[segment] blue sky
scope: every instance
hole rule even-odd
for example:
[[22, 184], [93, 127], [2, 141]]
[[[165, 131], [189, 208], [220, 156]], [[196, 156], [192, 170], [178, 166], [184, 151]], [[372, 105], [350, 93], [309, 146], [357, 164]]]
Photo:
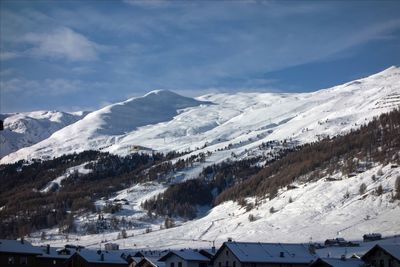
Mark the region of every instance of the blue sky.
[[168, 1], [164, 0], [142, 1], [129, 0], [119, 1], [22, 1], [1, 0], [0, 5], [0, 113], [48, 109], [55, 109], [69, 111], [94, 109], [157, 89], [168, 89], [191, 97], [217, 91], [227, 92], [240, 91], [306, 92], [328, 87], [377, 72], [393, 65], [400, 65], [400, 1], [190, 1]]

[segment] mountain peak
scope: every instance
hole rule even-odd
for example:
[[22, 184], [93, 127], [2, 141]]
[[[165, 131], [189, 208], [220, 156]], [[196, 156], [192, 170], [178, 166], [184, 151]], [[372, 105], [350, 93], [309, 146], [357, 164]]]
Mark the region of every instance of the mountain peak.
[[148, 96], [157, 95], [179, 95], [169, 90], [163, 89], [157, 89], [159, 90], [154, 90], [149, 92], [144, 95], [144, 97]]

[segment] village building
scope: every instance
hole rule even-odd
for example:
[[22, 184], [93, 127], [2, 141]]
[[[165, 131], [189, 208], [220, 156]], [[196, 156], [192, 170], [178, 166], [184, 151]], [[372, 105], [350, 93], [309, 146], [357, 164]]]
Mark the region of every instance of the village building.
[[223, 244], [217, 252], [214, 258], [213, 263], [214, 267], [307, 267], [316, 257], [312, 252], [308, 245], [298, 244], [265, 243], [238, 242], [227, 241]]
[[128, 262], [122, 257], [122, 253], [118, 251], [104, 251], [98, 250], [98, 251], [86, 249], [82, 249], [75, 252], [66, 262], [66, 267], [115, 267], [128, 266]]
[[21, 266], [28, 267], [32, 266], [36, 266], [36, 256], [42, 254], [42, 250], [40, 248], [32, 246], [31, 244], [23, 239], [19, 240], [8, 240], [0, 239], [0, 266], [5, 266], [3, 267], [12, 266], [17, 267]]
[[363, 235], [363, 241], [366, 242], [378, 240], [381, 240], [382, 239], [382, 235], [379, 233], [370, 233], [372, 234], [367, 234]]
[[201, 254], [199, 251], [195, 250], [185, 249], [181, 249], [183, 250], [176, 250], [168, 252], [167, 254], [159, 259], [159, 261], [164, 262], [165, 262], [165, 267], [207, 267], [211, 261], [210, 258], [207, 257]]
[[199, 253], [205, 256], [210, 259], [210, 264], [211, 262], [211, 261], [214, 257], [217, 251], [215, 247], [214, 246], [210, 249], [203, 249], [199, 250]]
[[349, 259], [342, 257], [344, 258], [337, 259], [339, 258], [319, 258], [310, 265], [310, 267], [365, 267], [367, 266], [363, 260], [355, 258], [347, 258]]
[[159, 258], [166, 254], [169, 251], [156, 251], [148, 250], [150, 251], [145, 251], [141, 250], [143, 251], [137, 251], [132, 253], [124, 252], [123, 254], [123, 258], [125, 258], [129, 264], [129, 267], [144, 266], [154, 266], [164, 267], [166, 263], [162, 262], [158, 262]]
[[377, 244], [366, 253], [363, 255], [361, 259], [371, 266], [378, 267], [400, 267], [400, 245], [394, 244]]
[[46, 245], [48, 246], [41, 246], [42, 254], [37, 256], [36, 259], [36, 266], [45, 267], [64, 267], [66, 263], [67, 260], [75, 253], [75, 249], [63, 248], [58, 248], [50, 247], [50, 245]]

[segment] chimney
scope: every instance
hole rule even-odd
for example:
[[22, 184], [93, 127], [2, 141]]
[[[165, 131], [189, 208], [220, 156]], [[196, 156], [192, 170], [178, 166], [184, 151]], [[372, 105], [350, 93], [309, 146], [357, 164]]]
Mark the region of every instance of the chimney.
[[216, 249], [214, 245], [212, 248], [212, 252], [215, 253]]
[[284, 257], [284, 252], [280, 252], [280, 257], [284, 258], [282, 257]]
[[228, 237], [228, 242], [232, 242], [232, 238], [230, 237]]
[[20, 240], [21, 244], [24, 244], [24, 238], [22, 236]]
[[47, 244], [46, 249], [46, 253], [49, 254], [50, 254], [50, 246], [51, 245]]

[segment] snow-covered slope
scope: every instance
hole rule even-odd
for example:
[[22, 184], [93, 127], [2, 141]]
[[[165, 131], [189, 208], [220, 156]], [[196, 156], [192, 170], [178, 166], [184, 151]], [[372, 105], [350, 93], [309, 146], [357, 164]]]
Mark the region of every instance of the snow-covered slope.
[[[343, 237], [350, 240], [360, 240], [364, 233], [379, 232], [386, 236], [400, 233], [400, 208], [398, 199], [392, 202], [393, 190], [396, 179], [400, 174], [400, 168], [390, 164], [385, 166], [379, 165], [367, 171], [350, 178], [343, 176], [339, 173], [334, 177], [338, 180], [324, 179], [313, 182], [294, 184], [298, 187], [290, 190], [284, 189], [280, 190], [277, 197], [271, 200], [265, 199], [257, 206], [249, 211], [233, 202], [226, 202], [210, 210], [204, 217], [191, 221], [185, 222], [174, 228], [160, 230], [163, 220], [155, 220], [150, 224], [128, 231], [129, 238], [125, 239], [117, 239], [117, 232], [79, 236], [70, 235], [69, 238], [76, 238], [76, 242], [85, 246], [98, 247], [102, 240], [107, 240], [120, 244], [120, 248], [145, 248], [156, 249], [198, 247], [212, 246], [213, 241], [218, 246], [230, 237], [237, 241], [268, 242], [306, 242], [310, 241], [321, 242], [328, 238]], [[143, 200], [143, 195], [149, 194], [146, 190], [153, 188], [157, 193], [160, 189], [156, 186], [149, 187], [137, 185], [124, 191], [117, 197], [137, 196], [134, 200]], [[46, 243], [51, 243], [58, 246], [65, 244], [66, 240], [55, 236], [53, 240], [46, 240]], [[128, 213], [124, 211], [120, 215], [134, 218], [141, 215], [139, 210]], [[365, 192], [361, 194], [358, 189], [363, 182], [367, 187]], [[383, 194], [379, 196], [375, 193], [380, 184], [383, 189]], [[37, 238], [32, 241], [40, 243], [40, 232]], [[249, 220], [250, 213], [255, 217], [254, 221]], [[250, 203], [256, 199], [248, 199]], [[141, 194], [137, 191], [142, 187]], [[374, 174], [377, 179], [371, 179]], [[130, 191], [137, 192], [130, 195]], [[270, 212], [273, 206], [274, 212]], [[151, 232], [145, 230], [151, 228]]]
[[0, 158], [8, 154], [18, 150], [24, 147], [30, 146], [39, 142], [49, 137], [53, 133], [63, 128], [68, 125], [77, 121], [82, 118], [85, 114], [84, 112], [69, 113], [56, 111], [37, 111], [33, 112], [29, 112], [10, 114], [0, 114], [0, 119], [4, 120], [4, 131], [0, 131]]
[[[324, 136], [344, 133], [368, 121], [375, 116], [400, 106], [400, 68], [392, 67], [377, 74], [341, 85], [311, 93], [282, 94], [272, 93], [253, 93], [211, 94], [193, 99], [183, 97], [168, 91], [154, 91], [142, 97], [130, 99], [124, 102], [115, 104], [89, 114], [83, 119], [60, 130], [47, 139], [35, 145], [22, 149], [3, 158], [0, 163], [12, 162], [21, 159], [44, 158], [91, 149], [96, 149], [123, 155], [132, 152], [132, 147], [141, 146], [161, 151], [183, 150], [193, 150], [197, 153], [211, 151], [209, 162], [218, 162], [233, 155], [246, 156], [256, 152], [257, 146], [266, 141], [292, 138], [301, 142], [308, 142]], [[220, 150], [230, 144], [233, 145], [230, 150]]]

